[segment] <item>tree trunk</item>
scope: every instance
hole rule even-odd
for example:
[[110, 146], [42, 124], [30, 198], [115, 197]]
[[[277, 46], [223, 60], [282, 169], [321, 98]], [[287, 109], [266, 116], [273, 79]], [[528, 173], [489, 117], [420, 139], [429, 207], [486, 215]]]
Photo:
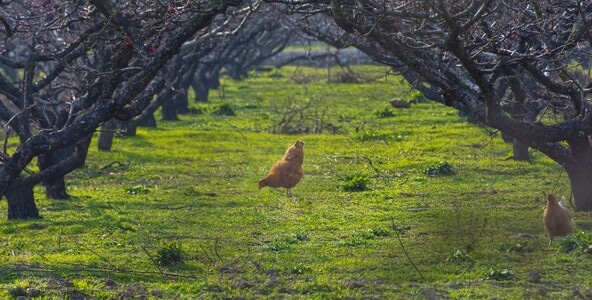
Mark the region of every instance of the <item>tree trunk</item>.
[[155, 118], [153, 114], [148, 114], [138, 119], [134, 119], [127, 121], [121, 123], [122, 131], [125, 137], [131, 137], [136, 136], [138, 127], [145, 127], [156, 128], [157, 126]]
[[141, 126], [146, 127], [150, 127], [154, 128], [157, 126], [155, 117], [154, 116], [154, 112], [163, 104], [158, 101], [163, 101], [163, 97], [159, 97], [157, 100], [152, 102], [149, 106], [145, 108], [143, 112], [139, 115], [130, 120], [123, 122], [122, 127], [125, 133], [125, 136], [129, 137], [136, 136], [137, 131], [137, 127]]
[[64, 176], [61, 176], [49, 182], [45, 186], [46, 193], [46, 197], [52, 199], [66, 199], [70, 198], [66, 191], [66, 186]]
[[217, 89], [220, 87], [220, 79], [219, 68], [211, 67], [213, 68], [204, 68], [210, 70], [205, 72], [203, 68], [197, 71], [190, 85], [193, 87], [195, 94], [195, 102], [207, 102], [209, 97], [210, 90]]
[[516, 139], [513, 139], [513, 159], [517, 161], [529, 161], [531, 160], [529, 152], [529, 147], [527, 144], [523, 143]]
[[103, 123], [99, 136], [98, 143], [98, 150], [101, 151], [110, 151], [112, 147], [113, 140], [115, 135], [116, 123], [116, 119], [112, 119], [108, 121]]
[[175, 102], [175, 97], [169, 92], [163, 92], [157, 97], [166, 97], [162, 105], [162, 120], [169, 121], [176, 121], [180, 119], [178, 119], [177, 108]]
[[[508, 84], [514, 96], [514, 101], [511, 102], [510, 113], [513, 117], [517, 119], [525, 119], [534, 122], [538, 113], [538, 110], [536, 113], [528, 110], [525, 105], [528, 94], [525, 88], [520, 80], [516, 77], [510, 77], [508, 80]], [[513, 140], [513, 156], [514, 160], [521, 161], [530, 161], [530, 155], [528, 151], [529, 146], [515, 138]]]
[[[45, 171], [50, 168], [60, 167], [61, 171], [56, 173], [57, 175], [48, 176], [43, 180], [41, 181], [45, 188], [47, 198], [54, 199], [67, 199], [69, 196], [66, 191], [66, 186], [64, 176], [72, 170], [80, 167], [84, 165], [87, 155], [91, 139], [91, 135], [82, 139], [78, 143], [62, 148], [52, 150], [38, 156], [38, 164], [40, 172]], [[68, 166], [62, 165], [67, 162], [72, 162]], [[58, 166], [60, 164], [63, 166]]]
[[[74, 149], [74, 145], [68, 147], [59, 149], [55, 149], [45, 153], [38, 156], [38, 165], [40, 170], [44, 170], [56, 164], [70, 156]], [[52, 199], [67, 199], [69, 196], [66, 191], [66, 187], [64, 177], [63, 175], [57, 177], [45, 180], [42, 182], [45, 187], [46, 193], [46, 197]]]
[[208, 78], [207, 77], [206, 86], [210, 89], [218, 89], [220, 86], [220, 76], [219, 71], [215, 72], [212, 72]]
[[139, 122], [139, 126], [143, 127], [156, 128], [157, 126], [156, 118], [155, 118], [153, 114], [149, 114]]
[[189, 111], [189, 107], [187, 91], [185, 90], [179, 90], [175, 93], [174, 100], [174, 101], [176, 108], [178, 114], [187, 114]]
[[33, 185], [27, 184], [17, 179], [9, 186], [5, 193], [8, 204], [8, 220], [17, 220], [36, 219], [41, 218], [40, 216], [34, 200]]
[[134, 120], [130, 120], [122, 123], [122, 131], [124, 132], [124, 136], [127, 137], [132, 137], [136, 136], [137, 132], [138, 122], [132, 121]]
[[592, 211], [592, 164], [580, 162], [564, 166], [570, 180], [572, 194], [573, 194], [575, 202], [575, 209], [579, 211]]
[[206, 102], [208, 101], [209, 93], [209, 89], [205, 83], [199, 80], [193, 83], [192, 86], [194, 90], [195, 94], [195, 102]]

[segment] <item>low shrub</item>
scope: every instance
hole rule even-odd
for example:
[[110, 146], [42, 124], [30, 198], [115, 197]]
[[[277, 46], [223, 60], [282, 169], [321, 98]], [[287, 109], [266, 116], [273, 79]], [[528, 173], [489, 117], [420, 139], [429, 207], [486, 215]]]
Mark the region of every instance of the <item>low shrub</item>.
[[505, 281], [511, 281], [516, 280], [516, 277], [507, 269], [495, 269], [491, 268], [490, 271], [483, 276], [482, 279], [486, 280]]
[[182, 264], [184, 259], [184, 254], [180, 245], [171, 241], [170, 243], [164, 245], [158, 250], [156, 260], [156, 264], [163, 266], [170, 266], [180, 264]]
[[468, 262], [472, 261], [472, 260], [469, 255], [459, 250], [458, 250], [453, 254], [449, 255], [446, 261], [451, 262], [457, 263], [462, 262]]
[[235, 116], [236, 114], [234, 110], [229, 103], [225, 103], [216, 108], [213, 112], [213, 114], [221, 116]]
[[411, 102], [416, 104], [419, 103], [425, 103], [429, 102], [429, 98], [428, 100], [420, 91], [416, 90], [412, 92], [410, 96], [411, 100]]
[[560, 251], [564, 253], [571, 253], [579, 255], [586, 253], [588, 254], [592, 254], [592, 232], [579, 231], [571, 234], [565, 237], [559, 241]]
[[379, 110], [375, 112], [376, 116], [379, 118], [387, 118], [394, 117], [395, 115], [393, 111], [388, 108], [384, 108], [383, 110]]
[[364, 191], [370, 189], [368, 188], [369, 180], [367, 174], [359, 173], [355, 173], [353, 174], [349, 174], [345, 176], [344, 182], [340, 185], [340, 189], [347, 192], [357, 192]]
[[427, 168], [423, 171], [426, 175], [430, 176], [445, 175], [454, 175], [455, 171], [451, 164], [445, 161], [440, 161], [440, 162]]

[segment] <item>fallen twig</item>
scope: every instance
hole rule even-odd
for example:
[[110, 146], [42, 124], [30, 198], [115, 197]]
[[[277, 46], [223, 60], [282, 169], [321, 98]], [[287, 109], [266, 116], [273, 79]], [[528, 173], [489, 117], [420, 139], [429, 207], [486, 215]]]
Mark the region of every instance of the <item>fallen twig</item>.
[[417, 272], [420, 275], [424, 282], [427, 281], [423, 274], [421, 272], [411, 258], [406, 250], [399, 234], [399, 230], [396, 226], [395, 223], [394, 218], [391, 218], [393, 231], [394, 231], [397, 236], [397, 238], [405, 255], [410, 263]]

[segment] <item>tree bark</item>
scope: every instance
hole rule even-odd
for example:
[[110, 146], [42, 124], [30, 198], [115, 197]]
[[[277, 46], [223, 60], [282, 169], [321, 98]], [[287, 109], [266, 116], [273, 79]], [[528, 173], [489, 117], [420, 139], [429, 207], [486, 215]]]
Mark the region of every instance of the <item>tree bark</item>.
[[165, 88], [159, 95], [157, 101], [162, 103], [162, 120], [169, 121], [176, 121], [180, 119], [178, 119], [177, 108], [175, 104], [175, 99], [173, 90], [169, 88]]
[[195, 102], [206, 102], [208, 101], [209, 93], [209, 89], [205, 83], [200, 80], [197, 80], [191, 84], [195, 92]]
[[207, 78], [206, 85], [209, 89], [218, 89], [220, 86], [220, 75], [219, 70], [210, 73], [209, 77]]
[[530, 161], [531, 159], [529, 152], [529, 146], [526, 144], [514, 138], [513, 143], [513, 159], [517, 161]]
[[592, 163], [588, 162], [587, 163], [579, 162], [574, 164], [566, 164], [564, 168], [570, 180], [571, 190], [575, 200], [575, 209], [579, 211], [592, 211]]
[[[38, 166], [41, 171], [46, 169], [58, 163], [64, 159], [71, 155], [74, 150], [74, 145], [68, 147], [59, 149], [55, 149], [45, 153], [38, 156]], [[66, 191], [66, 187], [64, 177], [63, 175], [47, 179], [42, 181], [42, 183], [45, 187], [46, 197], [52, 199], [67, 199], [69, 196]]]
[[174, 96], [174, 101], [176, 108], [177, 113], [180, 114], [186, 114], [189, 112], [188, 99], [187, 91], [185, 90], [179, 89], [181, 90], [177, 90]]
[[141, 126], [146, 127], [150, 127], [154, 128], [157, 127], [156, 120], [154, 116], [154, 112], [162, 105], [163, 97], [159, 97], [151, 103], [137, 116], [127, 121], [123, 122], [122, 127], [125, 132], [125, 136], [129, 137], [136, 136], [137, 131], [137, 127]]
[[60, 176], [50, 181], [45, 185], [46, 195], [46, 197], [52, 199], [67, 199], [69, 198], [69, 194], [67, 194], [65, 181], [64, 176]]
[[[521, 81], [516, 77], [511, 77], [507, 79], [509, 87], [513, 94], [514, 101], [511, 102], [510, 109], [510, 113], [513, 118], [520, 119], [525, 119], [534, 122], [536, 118], [536, 113], [529, 113], [526, 107], [527, 92]], [[529, 146], [521, 141], [514, 138], [513, 143], [513, 159], [519, 161], [530, 161], [530, 155], [528, 151]]]
[[169, 121], [175, 121], [179, 120], [176, 108], [174, 101], [171, 101], [174, 99], [169, 99], [169, 101], [165, 101], [163, 104], [162, 109], [162, 120]]
[[131, 137], [136, 136], [138, 127], [143, 127], [156, 128], [157, 126], [156, 120], [153, 113], [150, 112], [128, 121], [122, 122], [122, 128], [125, 137]]
[[41, 218], [35, 203], [33, 189], [34, 185], [26, 183], [21, 180], [17, 179], [8, 187], [5, 193], [8, 204], [8, 220], [17, 220], [36, 219]]
[[137, 135], [137, 131], [138, 123], [136, 122], [131, 121], [130, 121], [123, 122], [122, 127], [122, 128], [125, 137], [133, 137]]
[[112, 147], [113, 141], [115, 135], [116, 123], [116, 119], [112, 119], [108, 121], [103, 123], [99, 136], [98, 143], [98, 150], [101, 151], [110, 151]]
[[142, 118], [138, 124], [138, 126], [143, 127], [155, 128], [157, 127], [157, 123], [153, 113], [149, 114], [148, 114], [143, 118]]
[[[90, 136], [82, 139], [78, 143], [62, 148], [52, 150], [38, 156], [38, 164], [40, 172], [42, 172], [50, 168], [55, 168], [56, 166], [62, 171], [54, 172], [58, 175], [44, 175], [42, 183], [45, 187], [46, 193], [46, 197], [52, 199], [67, 199], [69, 196], [66, 191], [66, 185], [64, 177], [71, 170], [83, 166], [86, 159], [91, 138]], [[33, 185], [37, 183], [38, 182], [34, 182]]]
[[218, 89], [220, 86], [220, 69], [213, 64], [206, 64], [206, 65], [197, 70], [195, 75], [190, 85], [193, 87], [195, 94], [195, 102], [207, 102], [209, 97], [209, 91], [213, 89]]

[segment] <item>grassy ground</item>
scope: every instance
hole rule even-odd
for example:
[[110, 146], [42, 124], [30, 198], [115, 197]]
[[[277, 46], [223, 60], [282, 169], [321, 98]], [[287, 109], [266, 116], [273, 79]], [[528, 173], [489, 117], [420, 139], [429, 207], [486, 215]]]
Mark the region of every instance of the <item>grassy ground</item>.
[[[68, 188], [72, 198], [65, 201], [46, 199], [40, 187], [36, 193], [43, 220], [0, 222], [0, 297], [33, 296], [46, 299], [95, 297], [99, 299], [170, 298], [322, 299], [497, 298], [562, 298], [591, 296], [590, 257], [559, 252], [559, 241], [548, 247], [541, 220], [546, 191], [568, 196], [568, 180], [560, 167], [535, 151], [532, 163], [507, 160], [512, 147], [493, 137], [483, 128], [467, 124], [454, 110], [435, 103], [417, 103], [410, 109], [392, 109], [387, 101], [393, 98], [411, 99], [408, 87], [395, 76], [385, 76], [385, 68], [375, 66], [354, 68], [362, 77], [353, 77], [338, 69], [319, 70], [290, 67], [256, 74], [241, 82], [224, 81], [209, 103], [192, 106], [194, 114], [183, 116], [179, 122], [160, 122], [157, 129], [139, 129], [137, 137], [117, 139], [111, 153], [98, 153], [93, 145], [86, 167], [68, 176]], [[296, 139], [305, 141], [305, 178], [294, 188], [292, 197], [273, 189], [258, 190], [257, 183]], [[579, 230], [589, 228], [590, 213], [576, 213], [575, 218]], [[270, 132], [301, 129], [315, 134], [279, 134]], [[281, 119], [304, 107], [309, 107], [282, 124]], [[220, 115], [231, 110], [235, 116]]]

